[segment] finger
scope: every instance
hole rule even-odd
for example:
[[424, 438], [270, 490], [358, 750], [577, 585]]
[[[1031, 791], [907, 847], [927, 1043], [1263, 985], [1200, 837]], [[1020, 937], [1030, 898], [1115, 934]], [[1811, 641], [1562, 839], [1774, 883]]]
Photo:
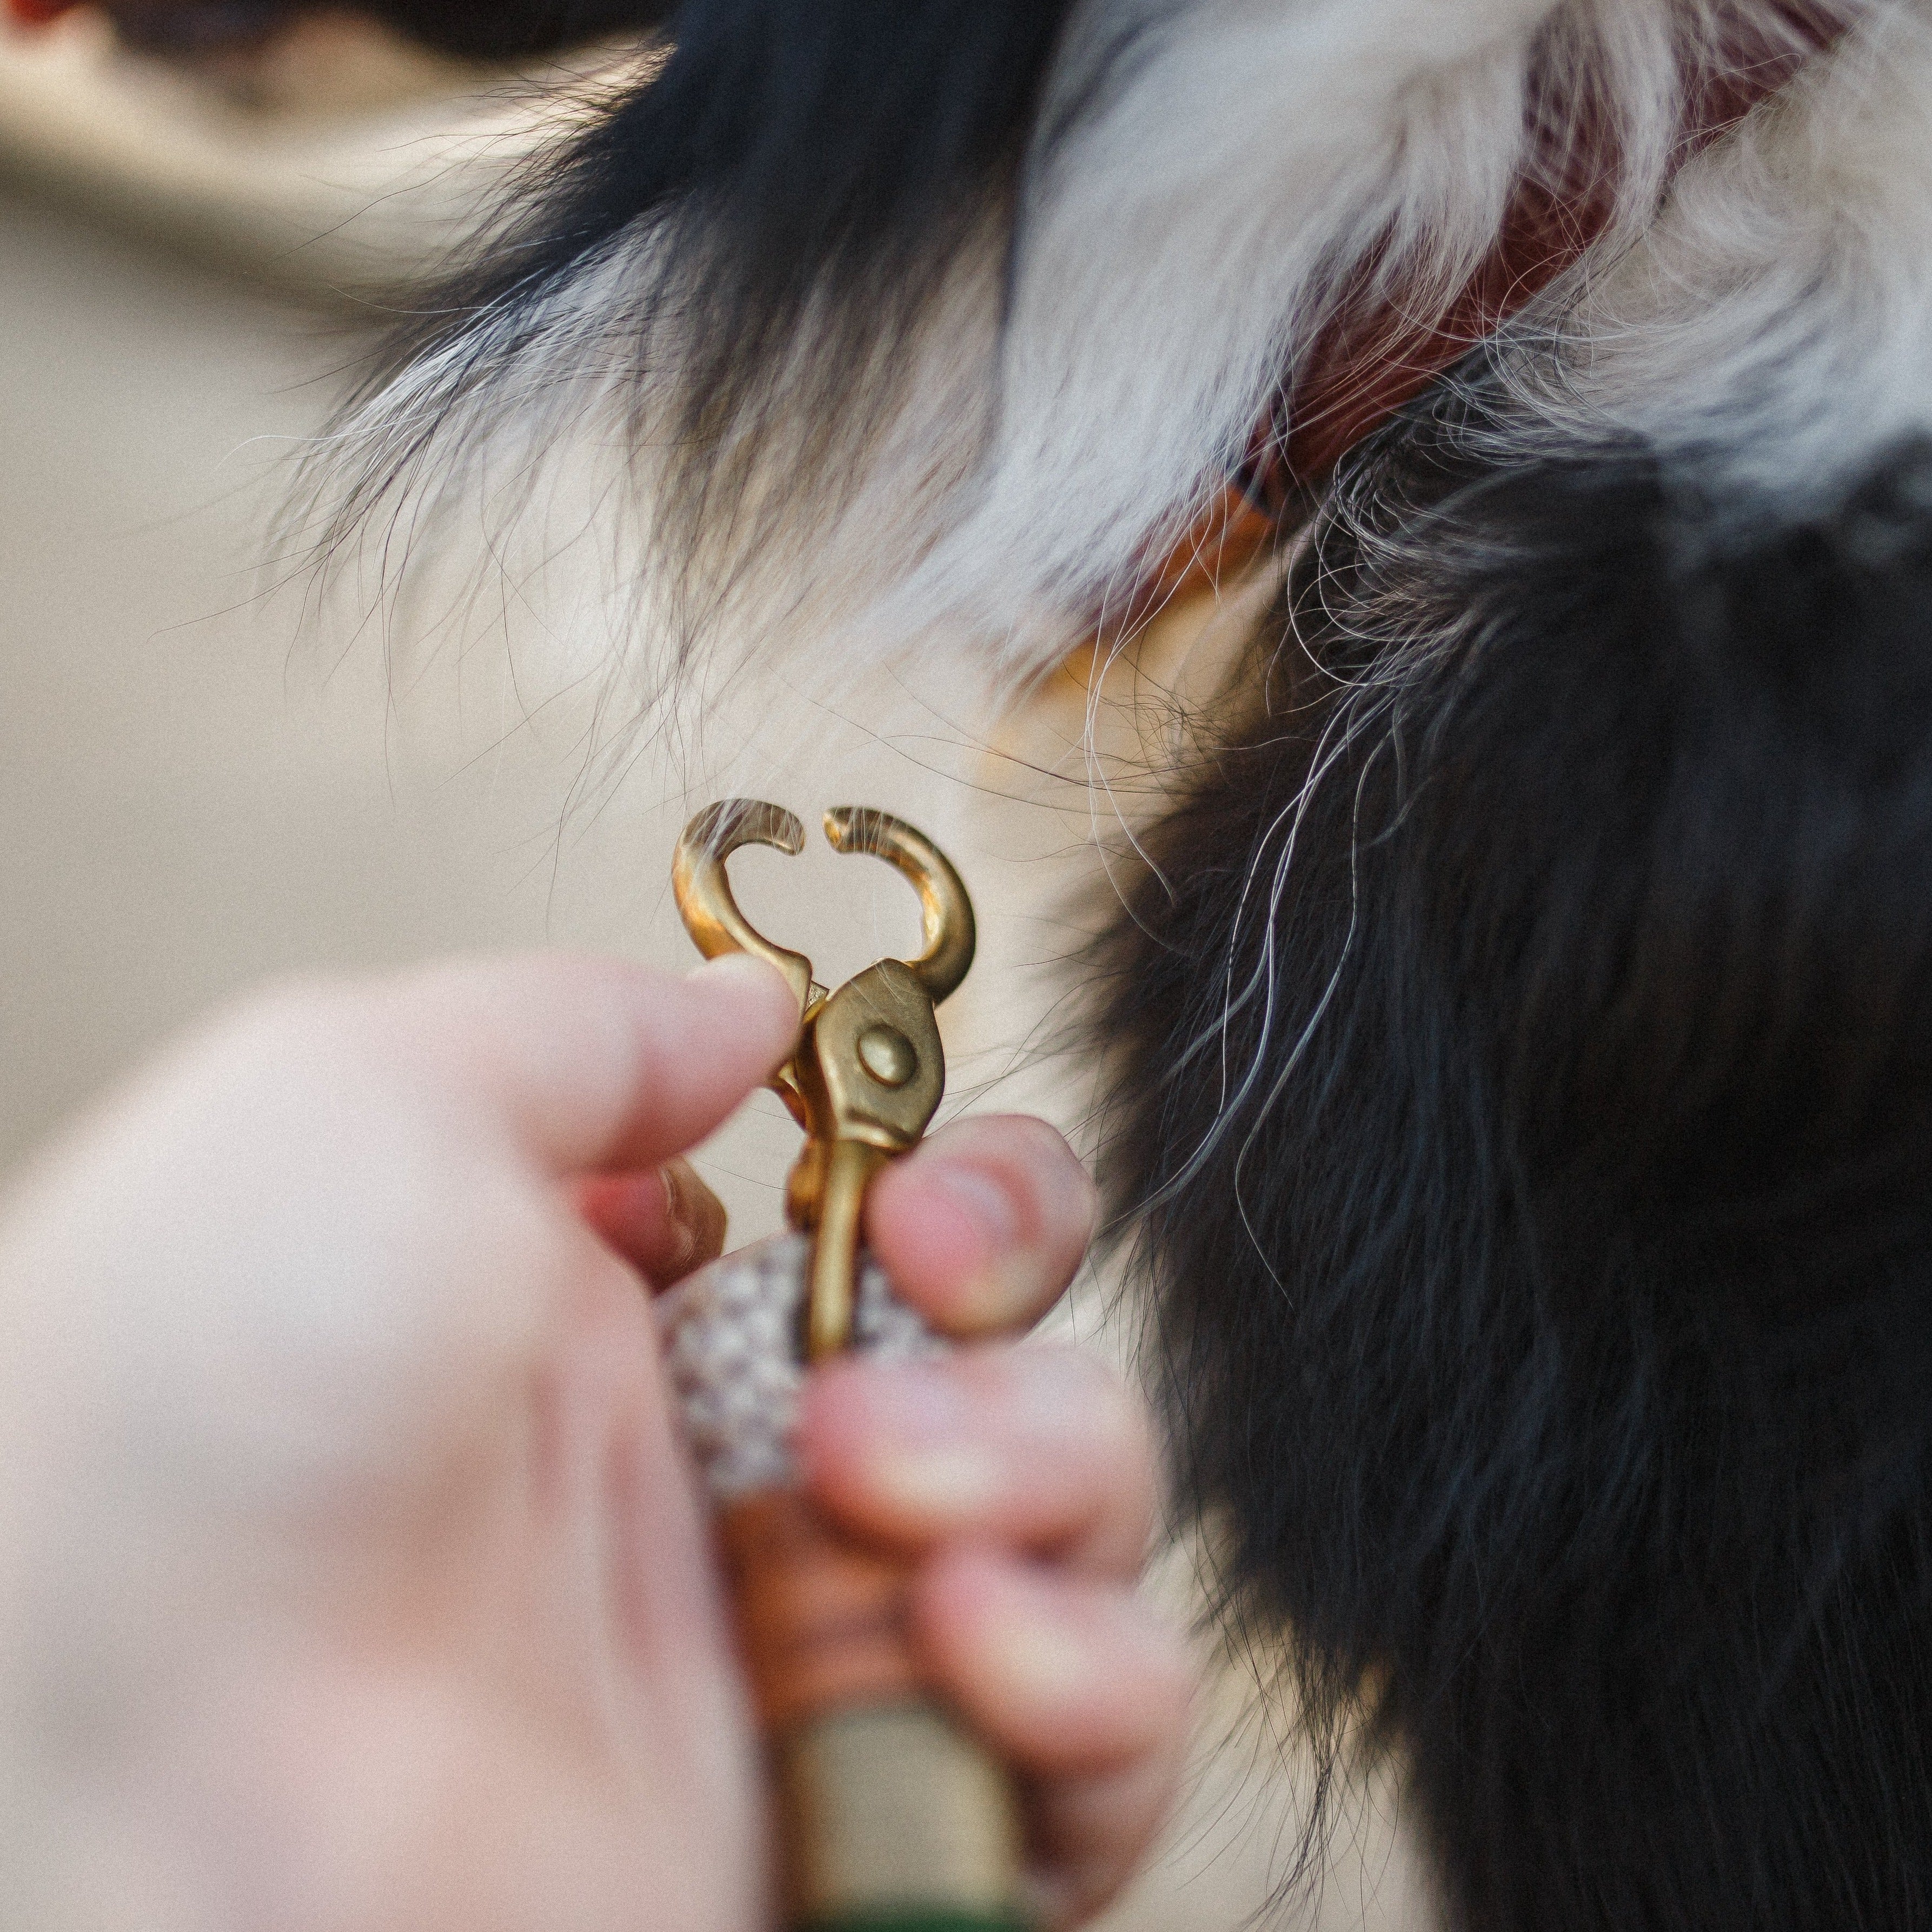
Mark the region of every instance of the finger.
[[424, 1066], [463, 1114], [506, 1127], [525, 1156], [556, 1175], [654, 1166], [686, 1150], [721, 1123], [791, 1050], [799, 1028], [796, 1005], [779, 976], [764, 963], [742, 955], [726, 956], [680, 980], [610, 959], [544, 955], [436, 967], [391, 983], [368, 1004], [369, 1043], [404, 1064]]
[[1079, 1571], [1123, 1577], [1138, 1574], [1152, 1529], [1156, 1498], [1156, 1456], [1145, 1410], [1119, 1380], [1085, 1352], [1058, 1345], [969, 1349], [940, 1360], [912, 1364], [835, 1362], [812, 1376], [804, 1394], [794, 1442], [808, 1481], [822, 1502], [854, 1530], [906, 1546], [968, 1540], [1052, 1553]]
[[1064, 1577], [988, 1552], [952, 1551], [936, 1559], [919, 1581], [914, 1600], [914, 1629], [933, 1681], [1028, 1784], [1036, 1882], [1057, 1922], [1075, 1923], [1107, 1903], [1138, 1865], [1172, 1808], [1186, 1755], [1196, 1678], [1184, 1642], [1126, 1588]]
[[963, 1337], [1028, 1326], [1067, 1288], [1094, 1234], [1098, 1202], [1092, 1181], [1062, 1137], [1044, 1122], [1020, 1115], [962, 1120], [937, 1132], [910, 1156], [885, 1170], [869, 1190], [866, 1218], [867, 1238], [898, 1290], [944, 1332]]
[[669, 1287], [716, 1258], [723, 1250], [728, 1220], [723, 1204], [687, 1161], [680, 1159], [645, 1172], [602, 1174], [581, 1178], [574, 1186], [579, 1212], [608, 1246], [657, 1288]]
[[1051, 1780], [1035, 1786], [1028, 1808], [1032, 1856], [1029, 1888], [1034, 1913], [1040, 1924], [1056, 1928], [1081, 1926], [1112, 1905], [1144, 1866], [1163, 1828], [1172, 1815], [1186, 1759], [1186, 1738], [1184, 1731], [1172, 1746], [1149, 1753], [1116, 1771]]

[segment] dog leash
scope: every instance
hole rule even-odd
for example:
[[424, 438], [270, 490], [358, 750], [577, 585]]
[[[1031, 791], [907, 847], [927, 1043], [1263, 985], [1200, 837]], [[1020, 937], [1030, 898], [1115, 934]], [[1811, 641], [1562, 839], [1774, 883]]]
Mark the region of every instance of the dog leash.
[[807, 1136], [788, 1186], [788, 1213], [794, 1226], [814, 1234], [806, 1352], [816, 1363], [850, 1346], [861, 1202], [868, 1183], [887, 1160], [910, 1150], [924, 1134], [944, 1094], [944, 1064], [935, 1010], [965, 980], [977, 942], [972, 904], [957, 872], [935, 845], [908, 824], [880, 811], [836, 806], [824, 814], [824, 834], [836, 852], [874, 855], [894, 865], [914, 885], [921, 899], [923, 950], [914, 961], [882, 960], [832, 993], [816, 982], [810, 960], [759, 934], [737, 907], [724, 866], [731, 852], [758, 843], [795, 856], [805, 849], [804, 828], [794, 814], [774, 806], [740, 799], [712, 805], [688, 825], [674, 857], [674, 891], [687, 930], [706, 959], [740, 952], [764, 959], [784, 976], [801, 1007], [800, 1044], [772, 1084]]
[[922, 905], [923, 950], [913, 960], [883, 959], [833, 992], [816, 982], [810, 960], [759, 934], [737, 906], [725, 868], [732, 852], [756, 843], [795, 856], [805, 848], [804, 827], [792, 813], [761, 802], [730, 800], [697, 814], [680, 841], [673, 874], [686, 929], [707, 958], [743, 951], [782, 973], [800, 1004], [800, 1042], [771, 1083], [806, 1134], [787, 1190], [792, 1234], [716, 1262], [659, 1301], [667, 1371], [682, 1408], [686, 1436], [710, 1495], [736, 1610], [742, 1651], [766, 1741], [789, 1924], [797, 1932], [1024, 1932], [1019, 1810], [1006, 1772], [923, 1684], [908, 1622], [912, 1567], [825, 1522], [801, 1492], [788, 1439], [808, 1366], [854, 1349], [888, 1359], [917, 1358], [944, 1349], [862, 1251], [861, 1228], [866, 1190], [886, 1165], [918, 1144], [942, 1098], [945, 1067], [935, 1010], [967, 976], [976, 947], [974, 910], [958, 874], [929, 839], [890, 814], [842, 806], [825, 814], [824, 831], [834, 850], [884, 858], [912, 882]]

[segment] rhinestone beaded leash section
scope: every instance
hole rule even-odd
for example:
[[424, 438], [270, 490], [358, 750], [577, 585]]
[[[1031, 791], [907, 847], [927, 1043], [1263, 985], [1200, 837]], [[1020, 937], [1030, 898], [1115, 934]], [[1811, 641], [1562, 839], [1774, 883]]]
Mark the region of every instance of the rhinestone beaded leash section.
[[764, 958], [784, 975], [800, 1004], [799, 1047], [771, 1082], [807, 1135], [787, 1190], [792, 1233], [712, 1264], [659, 1302], [666, 1359], [689, 1444], [710, 1495], [732, 1586], [743, 1654], [766, 1739], [779, 1826], [788, 1922], [795, 1932], [1030, 1932], [1020, 1902], [1021, 1832], [1016, 1796], [1004, 1769], [922, 1684], [908, 1631], [909, 1566], [826, 1523], [800, 1491], [788, 1443], [807, 1366], [852, 1349], [905, 1360], [942, 1353], [945, 1346], [901, 1302], [859, 1242], [865, 1192], [884, 1166], [918, 1144], [942, 1096], [945, 1072], [934, 1010], [966, 976], [976, 945], [971, 902], [950, 862], [915, 829], [884, 812], [836, 807], [824, 821], [834, 849], [884, 857], [920, 892], [924, 948], [916, 960], [884, 960], [831, 993], [814, 980], [810, 961], [764, 938], [737, 908], [724, 868], [730, 852], [754, 842], [796, 855], [804, 848], [804, 828], [792, 814], [759, 802], [731, 800], [698, 814], [680, 840], [674, 879], [681, 915], [707, 958], [739, 950]]

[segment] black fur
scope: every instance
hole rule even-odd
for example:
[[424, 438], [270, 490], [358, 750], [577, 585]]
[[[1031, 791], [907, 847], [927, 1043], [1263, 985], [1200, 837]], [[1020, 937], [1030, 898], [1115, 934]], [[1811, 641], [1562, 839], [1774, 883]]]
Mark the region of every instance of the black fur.
[[1069, 0], [686, 0], [667, 23], [672, 51], [662, 71], [618, 104], [570, 153], [512, 275], [520, 287], [542, 286], [637, 224], [686, 208], [717, 278], [718, 321], [736, 338], [740, 355], [770, 347], [766, 332], [791, 320], [824, 274], [842, 294], [856, 280], [884, 297], [902, 288], [908, 271], [948, 252], [991, 183], [1011, 179], [1031, 124], [1040, 87]]
[[[575, 46], [596, 38], [660, 25], [673, 0], [362, 0], [361, 8], [441, 51], [471, 58], [503, 60]], [[107, 0], [106, 10], [124, 40], [144, 50], [169, 54], [194, 53], [271, 37], [297, 15], [316, 10], [309, 0]]]
[[1456, 1925], [1491, 1932], [1921, 1927], [1932, 1923], [1932, 448], [1904, 448], [1817, 520], [1754, 537], [1634, 454], [1486, 475], [1444, 406], [1358, 457], [1299, 570], [1262, 700], [1204, 763], [1116, 935], [1107, 1036], [1125, 1038], [1111, 1181], [1141, 1222], [1160, 1307], [1162, 1371], [1200, 1502], [1224, 1523], [1231, 1598], [1262, 1631], [1286, 1630], [1309, 1714], [1332, 1744], [1363, 1706], [1403, 1751]]
[[[419, 439], [393, 456], [398, 473], [422, 456], [442, 413], [518, 367], [548, 322], [544, 304], [622, 243], [654, 233], [662, 247], [650, 262], [640, 258], [586, 329], [610, 338], [607, 362], [645, 382], [670, 371], [676, 390], [660, 505], [677, 526], [670, 551], [740, 514], [747, 470], [782, 439], [794, 496], [836, 496], [840, 463], [889, 412], [910, 335], [945, 273], [975, 242], [1002, 247], [1050, 60], [1072, 0], [686, 0], [664, 22], [668, 58], [595, 116], [585, 133], [535, 170], [509, 232], [478, 257], [481, 267], [420, 307], [425, 326], [400, 337], [368, 390], [380, 394], [396, 370], [458, 343], [436, 407], [418, 416]], [[398, 479], [395, 472], [362, 479], [341, 521], [346, 528]]]
[[673, 0], [375, 0], [370, 8], [406, 32], [442, 50], [473, 58], [505, 59], [578, 45], [598, 38], [658, 27], [668, 12]]

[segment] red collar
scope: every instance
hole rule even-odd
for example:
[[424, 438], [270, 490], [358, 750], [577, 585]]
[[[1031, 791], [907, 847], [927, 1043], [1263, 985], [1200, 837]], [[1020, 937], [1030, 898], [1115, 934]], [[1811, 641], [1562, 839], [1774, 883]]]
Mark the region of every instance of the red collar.
[[[1399, 298], [1376, 292], [1380, 262], [1371, 260], [1340, 291], [1332, 320], [1286, 382], [1222, 497], [1147, 578], [1131, 602], [1126, 624], [1142, 621], [1171, 600], [1232, 578], [1270, 546], [1292, 503], [1320, 487], [1342, 458], [1579, 261], [1614, 219], [1613, 132], [1592, 102], [1533, 90], [1526, 110], [1532, 128], [1580, 129], [1556, 152], [1544, 136], [1549, 166], [1517, 185], [1489, 256], [1435, 322], [1419, 326]], [[1701, 152], [1838, 42], [1848, 27], [1856, 0], [1776, 0], [1774, 26], [1756, 7], [1718, 37], [1715, 52], [1693, 81], [1677, 166]]]

